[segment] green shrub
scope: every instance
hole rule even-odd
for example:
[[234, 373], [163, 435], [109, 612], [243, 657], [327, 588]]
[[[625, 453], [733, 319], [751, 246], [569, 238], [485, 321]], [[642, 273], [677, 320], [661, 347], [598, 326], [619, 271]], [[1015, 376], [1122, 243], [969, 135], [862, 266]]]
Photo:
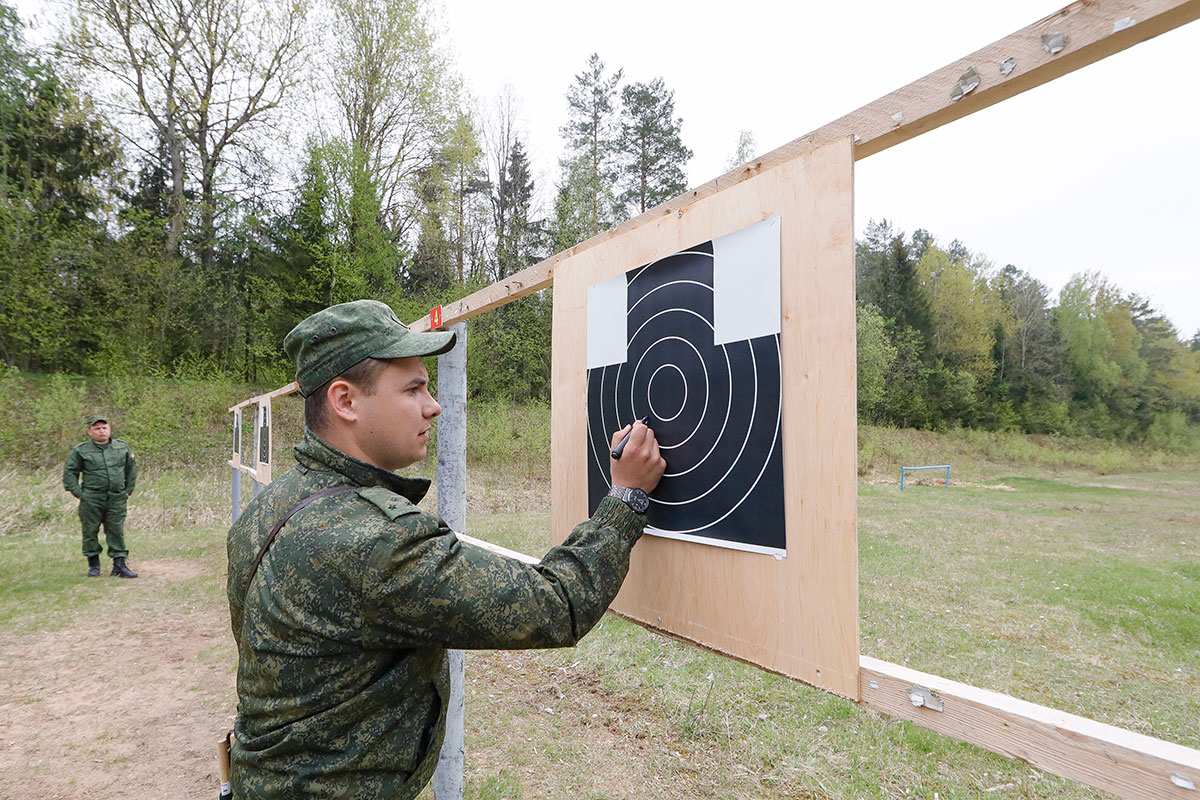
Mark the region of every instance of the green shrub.
[[527, 473], [535, 471], [548, 471], [550, 460], [550, 419], [549, 406], [544, 404], [518, 405], [496, 402], [479, 402], [468, 405], [467, 454], [470, 463], [524, 469]]
[[1146, 432], [1146, 440], [1157, 447], [1179, 452], [1200, 454], [1200, 428], [1188, 425], [1186, 416], [1180, 409], [1155, 414]]
[[1070, 417], [1068, 404], [1064, 402], [1056, 402], [1043, 398], [1031, 398], [1020, 406], [1020, 416], [1022, 428], [1028, 433], [1041, 434], [1057, 434], [1069, 432], [1070, 427]]

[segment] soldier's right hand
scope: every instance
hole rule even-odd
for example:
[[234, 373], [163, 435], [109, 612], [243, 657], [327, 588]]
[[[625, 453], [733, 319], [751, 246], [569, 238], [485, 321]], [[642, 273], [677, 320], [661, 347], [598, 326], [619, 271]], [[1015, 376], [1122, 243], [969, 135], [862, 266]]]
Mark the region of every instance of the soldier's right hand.
[[610, 451], [616, 447], [626, 434], [630, 432], [630, 437], [619, 460], [610, 457], [610, 473], [613, 485], [631, 488], [639, 488], [648, 493], [656, 487], [666, 468], [666, 463], [660, 454], [659, 447], [652, 430], [638, 420], [630, 426], [628, 425], [613, 434], [610, 446]]

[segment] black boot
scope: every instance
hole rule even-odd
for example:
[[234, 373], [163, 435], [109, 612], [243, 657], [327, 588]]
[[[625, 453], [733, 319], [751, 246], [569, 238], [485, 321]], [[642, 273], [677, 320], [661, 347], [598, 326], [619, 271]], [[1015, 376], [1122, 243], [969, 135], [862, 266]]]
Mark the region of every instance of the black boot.
[[100, 560], [98, 555], [87, 556], [88, 568], [87, 577], [97, 577], [100, 573]]
[[124, 557], [117, 557], [113, 559], [113, 566], [110, 575], [122, 578], [136, 578], [139, 576], [128, 568]]

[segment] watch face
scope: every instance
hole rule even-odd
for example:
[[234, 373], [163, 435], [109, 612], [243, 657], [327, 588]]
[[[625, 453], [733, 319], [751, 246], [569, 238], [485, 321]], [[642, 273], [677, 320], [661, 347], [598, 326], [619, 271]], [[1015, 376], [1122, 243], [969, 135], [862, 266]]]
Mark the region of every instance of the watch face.
[[649, 505], [649, 498], [646, 492], [640, 489], [616, 486], [613, 486], [608, 495], [619, 499], [628, 505], [631, 509], [637, 513], [646, 513]]

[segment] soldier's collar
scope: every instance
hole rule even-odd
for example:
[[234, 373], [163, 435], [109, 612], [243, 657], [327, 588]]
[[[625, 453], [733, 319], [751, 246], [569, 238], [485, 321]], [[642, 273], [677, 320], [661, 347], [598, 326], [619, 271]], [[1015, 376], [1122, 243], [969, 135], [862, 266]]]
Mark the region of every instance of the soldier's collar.
[[332, 469], [360, 486], [380, 486], [402, 495], [415, 505], [427, 494], [431, 483], [428, 479], [405, 477], [357, 459], [337, 449], [306, 428], [304, 441], [295, 448], [295, 457], [299, 463], [311, 469]]

